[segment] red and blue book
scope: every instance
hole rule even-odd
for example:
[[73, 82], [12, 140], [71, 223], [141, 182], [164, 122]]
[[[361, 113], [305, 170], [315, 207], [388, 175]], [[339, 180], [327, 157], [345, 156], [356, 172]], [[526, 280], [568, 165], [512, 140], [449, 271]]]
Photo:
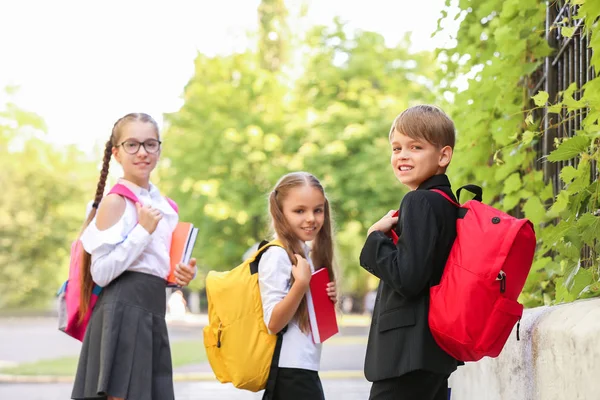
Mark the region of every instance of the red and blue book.
[[174, 275], [177, 264], [189, 264], [198, 233], [198, 228], [194, 227], [192, 223], [184, 222], [179, 221], [173, 232], [170, 253], [170, 271], [167, 280], [169, 286], [177, 286], [175, 275]]

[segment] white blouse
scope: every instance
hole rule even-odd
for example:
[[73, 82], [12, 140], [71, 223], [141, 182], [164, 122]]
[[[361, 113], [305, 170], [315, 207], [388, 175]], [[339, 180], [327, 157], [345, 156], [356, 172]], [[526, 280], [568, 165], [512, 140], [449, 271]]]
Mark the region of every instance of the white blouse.
[[106, 286], [126, 270], [146, 273], [166, 279], [169, 273], [170, 265], [170, 259], [169, 255], [172, 233], [178, 222], [178, 215], [168, 202], [155, 186], [151, 184], [149, 190], [140, 187], [124, 179], [120, 179], [119, 183], [124, 185], [132, 191], [143, 205], [147, 204], [161, 211], [163, 216], [154, 232], [150, 234], [142, 226], [137, 223], [137, 212], [135, 204], [127, 198], [125, 211], [117, 223], [105, 230], [98, 230], [95, 217], [83, 233], [80, 239], [85, 250], [91, 254], [91, 273], [93, 281], [98, 285], [102, 287]]
[[[263, 308], [264, 322], [268, 326], [275, 306], [286, 296], [291, 287], [291, 278], [292, 264], [287, 253], [283, 248], [274, 246], [266, 250], [260, 259], [258, 277]], [[288, 330], [284, 333], [279, 362], [279, 367], [296, 368], [316, 371], [320, 370], [321, 344], [314, 344], [311, 332], [303, 333], [294, 318], [288, 324]], [[303, 242], [304, 256], [309, 263], [312, 272], [314, 272], [314, 266], [309, 256], [310, 248]]]

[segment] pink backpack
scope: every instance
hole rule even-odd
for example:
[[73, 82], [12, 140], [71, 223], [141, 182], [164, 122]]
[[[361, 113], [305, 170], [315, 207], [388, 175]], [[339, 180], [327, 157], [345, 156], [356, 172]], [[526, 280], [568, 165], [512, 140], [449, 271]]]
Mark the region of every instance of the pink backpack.
[[[87, 313], [81, 323], [79, 321], [79, 306], [81, 302], [80, 293], [80, 287], [81, 264], [84, 249], [81, 241], [78, 239], [72, 243], [70, 255], [70, 263], [68, 280], [64, 282], [58, 292], [58, 311], [59, 329], [75, 339], [82, 341], [92, 312], [102, 288], [97, 285], [94, 286]], [[117, 184], [110, 190], [109, 194], [117, 194], [136, 203], [140, 201], [132, 191], [122, 184]], [[178, 206], [174, 201], [166, 197], [166, 199], [176, 212], [178, 212]]]

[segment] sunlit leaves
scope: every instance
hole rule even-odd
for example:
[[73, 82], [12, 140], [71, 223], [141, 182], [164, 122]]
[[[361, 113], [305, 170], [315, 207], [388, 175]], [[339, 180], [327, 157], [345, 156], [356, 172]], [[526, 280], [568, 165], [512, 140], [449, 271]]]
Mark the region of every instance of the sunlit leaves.
[[[439, 51], [446, 61], [444, 81], [469, 76], [468, 88], [455, 91], [450, 107], [458, 130], [458, 142], [450, 171], [454, 183], [478, 183], [484, 187], [484, 198], [494, 201], [506, 211], [520, 211], [535, 224], [540, 246], [535, 256], [543, 260], [551, 250], [552, 261], [546, 260], [547, 265], [561, 266], [562, 270], [553, 267], [554, 274], [532, 270], [523, 298], [527, 305], [550, 304], [556, 291], [556, 300], [572, 300], [580, 296], [599, 295], [598, 275], [591, 283], [582, 278], [581, 284], [565, 286], [557, 280], [567, 267], [571, 268], [582, 261], [582, 246], [586, 243], [592, 247], [592, 256], [597, 257], [600, 251], [598, 218], [588, 211], [599, 209], [598, 182], [590, 182], [590, 176], [597, 173], [600, 155], [598, 148], [600, 108], [600, 78], [591, 79], [581, 89], [574, 83], [552, 99], [546, 90], [538, 90], [529, 97], [529, 92], [540, 77], [529, 77], [544, 62], [544, 57], [554, 53], [541, 33], [545, 31], [546, 3], [534, 0], [520, 1], [479, 0], [459, 3], [460, 14], [464, 19], [459, 28], [456, 48]], [[558, 22], [563, 35], [586, 34], [592, 51], [591, 65], [600, 67], [600, 28], [597, 23], [600, 12], [600, 2], [573, 0], [582, 5], [574, 18]], [[568, 128], [580, 113], [585, 117], [579, 132], [569, 131], [570, 137], [556, 141], [546, 157], [540, 158], [538, 151], [542, 141], [548, 141], [540, 126]], [[554, 169], [553, 163], [560, 163], [560, 184], [544, 180], [540, 168]], [[574, 30], [578, 19], [584, 19], [585, 29]], [[541, 120], [540, 107], [549, 113]], [[583, 260], [593, 265], [599, 260]]]
[[556, 150], [552, 151], [548, 157], [547, 156], [548, 161], [564, 161], [580, 155], [584, 151], [586, 150], [590, 142], [590, 138], [586, 136], [582, 135], [578, 135], [571, 138], [569, 138], [560, 143]]
[[10, 104], [0, 120], [0, 186], [3, 192], [0, 201], [0, 308], [25, 307], [46, 307], [60, 285], [67, 277], [70, 242], [76, 238], [77, 231], [83, 222], [87, 203], [91, 200], [98, 173], [93, 163], [86, 161], [81, 153], [72, 148], [57, 148], [41, 140], [37, 136], [43, 137], [45, 122], [37, 115]]
[[547, 102], [549, 97], [548, 93], [544, 91], [540, 91], [534, 96], [532, 96], [532, 99], [537, 106], [542, 106], [546, 105]]

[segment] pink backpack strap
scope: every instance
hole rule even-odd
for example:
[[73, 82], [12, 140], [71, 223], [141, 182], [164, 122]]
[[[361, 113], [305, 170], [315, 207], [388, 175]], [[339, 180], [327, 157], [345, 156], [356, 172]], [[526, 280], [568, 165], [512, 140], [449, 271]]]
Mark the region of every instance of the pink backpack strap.
[[170, 205], [175, 211], [177, 214], [178, 212], [178, 206], [176, 202], [168, 197], [165, 196], [165, 198]]
[[437, 189], [431, 189], [432, 192], [435, 192], [440, 194], [444, 197], [450, 202], [454, 205], [458, 207], [461, 207], [460, 204], [453, 200], [451, 197], [441, 190]]
[[[115, 184], [111, 189], [108, 194], [117, 194], [130, 200], [135, 203], [139, 202], [139, 199], [137, 197], [129, 188], [122, 184]], [[178, 206], [175, 201], [165, 196], [165, 198], [172, 208], [178, 213]]]
[[135, 203], [139, 202], [139, 200], [135, 194], [128, 188], [125, 186], [121, 184], [115, 184], [111, 189], [108, 194], [117, 194], [130, 200]]

